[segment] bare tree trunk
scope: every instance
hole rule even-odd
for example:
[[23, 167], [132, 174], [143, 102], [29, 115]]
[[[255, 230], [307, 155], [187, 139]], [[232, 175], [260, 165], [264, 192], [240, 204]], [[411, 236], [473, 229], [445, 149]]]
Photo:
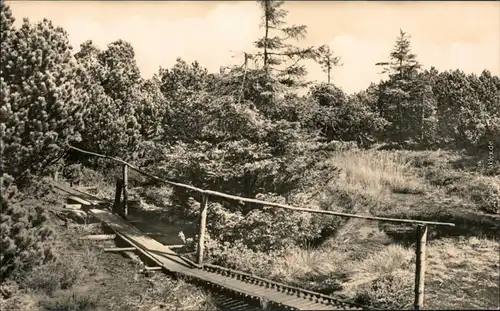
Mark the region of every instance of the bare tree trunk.
[[424, 140], [424, 120], [425, 116], [424, 105], [424, 96], [422, 97], [421, 116], [421, 132], [420, 139], [422, 143]]
[[330, 84], [331, 78], [331, 69], [330, 60], [328, 57], [328, 63], [327, 72], [328, 70], [327, 77], [328, 75], [327, 79], [329, 85]]
[[269, 6], [269, 1], [266, 0], [265, 3], [265, 29], [264, 48], [264, 67], [266, 75], [267, 75], [269, 71], [268, 68], [268, 54], [267, 47], [269, 32], [269, 20], [268, 16]]

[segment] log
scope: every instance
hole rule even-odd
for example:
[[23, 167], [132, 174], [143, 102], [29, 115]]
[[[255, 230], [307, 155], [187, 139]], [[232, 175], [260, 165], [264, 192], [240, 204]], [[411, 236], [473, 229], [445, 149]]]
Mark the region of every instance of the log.
[[69, 204], [78, 204], [82, 205], [91, 206], [93, 205], [92, 202], [90, 202], [86, 200], [80, 198], [76, 196], [71, 196], [67, 198], [68, 205]]
[[81, 204], [65, 204], [64, 207], [66, 209], [76, 210], [80, 210], [82, 206]]
[[116, 238], [116, 235], [114, 234], [100, 234], [98, 235], [88, 235], [80, 238], [80, 239], [85, 240], [101, 241], [108, 240], [112, 240]]
[[115, 198], [114, 203], [112, 209], [112, 213], [117, 214], [120, 208], [121, 200], [122, 187], [123, 183], [121, 179], [119, 179], [116, 181]]
[[204, 241], [206, 226], [208, 196], [204, 193], [202, 196], [202, 201], [200, 205], [200, 213], [199, 228], [199, 232], [197, 250], [197, 263], [198, 265], [202, 265], [203, 260], [204, 246]]
[[157, 266], [153, 267], [145, 266], [143, 269], [146, 271], [160, 271], [164, 268]]
[[417, 226], [416, 260], [415, 281], [415, 285], [414, 292], [415, 290], [414, 310], [420, 310], [424, 305], [424, 285], [425, 281], [426, 259], [426, 252], [427, 230], [427, 226]]
[[127, 165], [123, 165], [123, 200], [122, 211], [122, 216], [127, 217], [128, 215], [128, 208], [127, 204], [128, 198], [128, 167]]

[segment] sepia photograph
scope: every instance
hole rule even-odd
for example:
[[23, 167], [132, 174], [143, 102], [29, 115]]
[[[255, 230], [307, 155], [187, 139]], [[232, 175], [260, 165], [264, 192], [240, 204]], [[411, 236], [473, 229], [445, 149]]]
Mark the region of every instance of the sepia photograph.
[[389, 310], [500, 310], [500, 1], [138, 1], [69, 1], [0, 0], [0, 310], [6, 311]]

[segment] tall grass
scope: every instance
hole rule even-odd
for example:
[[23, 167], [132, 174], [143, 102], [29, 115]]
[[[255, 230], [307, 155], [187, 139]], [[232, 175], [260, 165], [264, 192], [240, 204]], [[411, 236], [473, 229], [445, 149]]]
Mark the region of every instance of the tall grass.
[[359, 194], [375, 199], [381, 200], [392, 193], [412, 193], [416, 194], [425, 192], [426, 188], [425, 182], [412, 171], [412, 165], [411, 161], [398, 156], [397, 154], [386, 151], [379, 151], [369, 150], [367, 151], [347, 151], [338, 153], [333, 156], [331, 160], [332, 164], [342, 169], [341, 177], [337, 184], [340, 188], [348, 193]]

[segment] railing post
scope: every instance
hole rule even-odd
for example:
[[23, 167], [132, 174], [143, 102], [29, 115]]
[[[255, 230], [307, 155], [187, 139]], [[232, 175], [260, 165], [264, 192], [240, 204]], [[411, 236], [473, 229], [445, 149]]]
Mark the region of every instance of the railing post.
[[203, 193], [202, 196], [202, 201], [200, 207], [199, 229], [198, 241], [197, 250], [197, 262], [200, 266], [203, 262], [204, 245], [204, 241], [206, 226], [207, 211], [208, 201], [208, 195], [207, 195]]
[[121, 179], [117, 179], [116, 184], [115, 198], [114, 203], [112, 209], [112, 213], [116, 214], [119, 213], [121, 203], [122, 185], [123, 183]]
[[122, 216], [127, 217], [128, 213], [128, 208], [127, 204], [128, 198], [128, 166], [124, 164], [123, 167], [123, 204], [122, 208], [123, 208], [121, 212], [122, 212]]
[[419, 310], [423, 308], [424, 302], [424, 285], [425, 281], [426, 259], [426, 252], [427, 230], [427, 226], [417, 225], [416, 258], [415, 281], [415, 286], [414, 290], [415, 292], [414, 309]]

